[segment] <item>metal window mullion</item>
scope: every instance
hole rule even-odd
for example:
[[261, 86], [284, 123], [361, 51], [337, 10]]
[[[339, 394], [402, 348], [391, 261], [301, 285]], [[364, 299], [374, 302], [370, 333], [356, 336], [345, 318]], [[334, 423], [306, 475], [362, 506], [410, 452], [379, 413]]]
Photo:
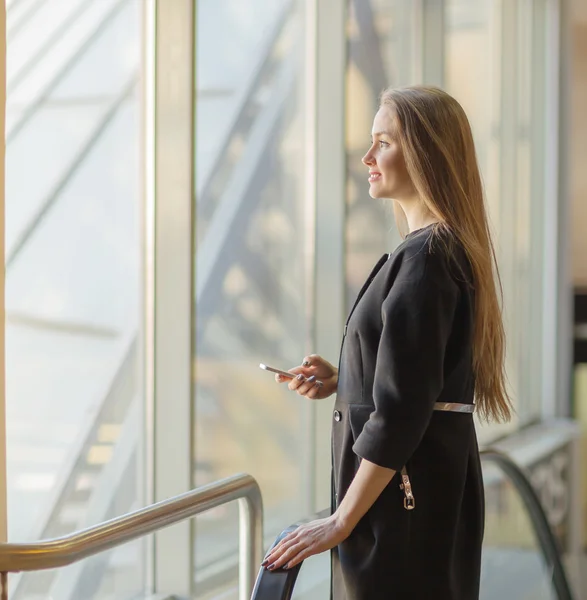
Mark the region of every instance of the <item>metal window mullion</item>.
[[[519, 353], [519, 377], [528, 409], [527, 418], [535, 415], [536, 405], [540, 405], [541, 385], [535, 374], [540, 372], [542, 326], [529, 328], [529, 323], [540, 323], [542, 315], [542, 306], [540, 288], [542, 277], [541, 256], [542, 248], [542, 209], [543, 205], [541, 189], [533, 191], [535, 168], [544, 170], [536, 151], [543, 150], [540, 122], [533, 121], [535, 114], [540, 111], [539, 100], [533, 92], [533, 88], [537, 83], [536, 70], [532, 60], [539, 57], [540, 47], [535, 48], [536, 34], [533, 17], [533, 0], [516, 0], [516, 63], [517, 67], [516, 128], [516, 155], [522, 162], [516, 167], [516, 189], [514, 198], [517, 206], [515, 237], [520, 227], [526, 229], [528, 247], [514, 239], [516, 251], [516, 320], [518, 327]], [[528, 144], [529, 170], [525, 170], [526, 146]]]
[[[5, 372], [5, 321], [3, 317], [0, 327], [0, 463], [2, 467], [0, 471], [0, 542], [7, 541], [7, 473], [6, 450], [6, 423]], [[1, 145], [0, 152], [0, 261], [2, 273], [0, 280], [0, 314], [5, 316], [5, 296], [4, 292], [5, 284], [5, 252], [4, 248], [5, 226], [5, 144]], [[6, 44], [0, 44], [0, 80], [1, 84], [0, 95], [0, 136], [3, 141], [5, 137], [6, 76]], [[0, 9], [0, 38], [6, 40], [6, 8], [4, 2]]]
[[[192, 328], [193, 270], [194, 258], [192, 249], [193, 229], [192, 207], [193, 199], [194, 26], [194, 0], [157, 0], [156, 5], [155, 29], [154, 152], [154, 194], [152, 210], [152, 263], [154, 274], [152, 281], [152, 341], [154, 345], [151, 368], [153, 396], [153, 500], [158, 501], [189, 490], [192, 486]], [[192, 523], [187, 521], [156, 533], [154, 548], [154, 591], [189, 596], [193, 590], [193, 570], [194, 560]]]
[[445, 0], [421, 0], [422, 20], [422, 32], [421, 36], [422, 44], [422, 57], [423, 61], [422, 70], [422, 83], [430, 85], [436, 85], [443, 88], [444, 83], [445, 61]]
[[572, 235], [571, 220], [572, 201], [571, 152], [572, 87], [571, 82], [573, 74], [572, 69], [573, 52], [571, 31], [572, 23], [572, 3], [565, 0], [552, 0], [548, 2], [549, 11], [558, 16], [558, 24], [549, 23], [556, 46], [552, 48], [559, 58], [551, 64], [557, 67], [558, 75], [551, 74], [551, 79], [556, 81], [557, 91], [550, 108], [556, 120], [553, 126], [553, 132], [556, 128], [558, 143], [557, 161], [558, 169], [556, 182], [557, 204], [557, 233], [558, 237], [556, 262], [557, 274], [557, 318], [556, 329], [557, 369], [555, 387], [558, 414], [568, 415], [570, 411], [571, 383], [573, 364], [572, 347], [573, 331], [573, 278], [571, 261], [572, 257], [571, 240]]
[[[0, 542], [7, 542], [7, 465], [6, 442], [5, 347], [5, 220], [5, 153], [6, 145], [2, 144], [0, 151], [0, 262], [2, 274], [0, 281], [0, 312], [2, 319], [0, 326], [0, 463], [1, 467], [0, 472]], [[5, 140], [6, 88], [6, 43], [0, 45], [0, 139]], [[6, 7], [4, 1], [0, 9], [0, 38], [6, 41]], [[0, 599], [8, 600], [8, 582], [6, 573], [0, 573]]]
[[543, 412], [545, 417], [569, 415], [570, 377], [572, 366], [572, 302], [570, 287], [570, 224], [567, 211], [570, 204], [567, 136], [568, 94], [569, 85], [562, 61], [568, 59], [568, 45], [570, 23], [566, 22], [564, 4], [569, 11], [568, 4], [557, 0], [543, 0], [543, 20], [545, 47], [544, 51], [545, 79], [543, 87], [545, 102], [544, 211], [543, 243], [545, 260], [543, 268], [543, 347], [542, 380]]
[[[315, 140], [316, 156], [315, 279], [315, 351], [333, 363], [337, 362], [341, 335], [344, 323], [345, 274], [344, 239], [346, 183], [345, 134], [346, 49], [346, 28], [347, 8], [346, 3], [339, 0], [319, 0], [316, 7], [316, 37], [320, 41], [316, 49], [316, 136]], [[319, 510], [330, 504], [331, 459], [330, 438], [332, 414], [332, 400], [313, 403], [315, 426], [315, 509]]]
[[532, 71], [535, 75], [533, 94], [535, 113], [534, 129], [540, 137], [534, 142], [536, 175], [532, 177], [537, 187], [536, 195], [541, 201], [536, 230], [539, 240], [540, 260], [535, 263], [541, 274], [537, 294], [541, 297], [542, 311], [540, 325], [542, 331], [539, 367], [541, 375], [540, 389], [542, 418], [553, 418], [556, 414], [556, 351], [557, 347], [556, 330], [558, 296], [557, 257], [559, 253], [557, 237], [558, 221], [558, 100], [558, 37], [556, 30], [559, 15], [551, 26], [550, 0], [541, 0], [533, 3], [533, 17], [535, 37], [533, 41], [533, 60]]
[[[519, 346], [516, 328], [516, 289], [515, 264], [517, 259], [515, 243], [517, 171], [517, 65], [516, 61], [517, 3], [506, 0], [496, 0], [494, 4], [499, 16], [495, 21], [499, 26], [499, 31], [492, 41], [500, 46], [500, 114], [499, 133], [500, 137], [499, 186], [500, 193], [499, 224], [499, 247], [500, 269], [503, 280], [504, 292], [504, 303], [506, 318], [506, 332], [508, 340], [509, 365], [515, 365], [517, 383], [520, 384], [520, 363]], [[523, 402], [518, 384], [514, 394], [518, 402]]]
[[[314, 352], [316, 338], [315, 297], [316, 239], [316, 176], [317, 166], [316, 162], [317, 120], [316, 108], [317, 78], [317, 55], [318, 41], [317, 34], [318, 12], [318, 0], [305, 0], [304, 27], [303, 31], [305, 56], [304, 73], [304, 110], [305, 136], [304, 143], [306, 147], [304, 171], [305, 180], [304, 193], [304, 274], [306, 327], [305, 336], [305, 354]], [[305, 470], [304, 484], [305, 488], [304, 507], [305, 515], [317, 511], [315, 504], [316, 499], [317, 469], [320, 458], [317, 454], [316, 441], [318, 433], [315, 407], [314, 403], [305, 403], [303, 416], [305, 425], [303, 435]]]
[[[146, 0], [143, 6], [142, 19], [143, 35], [141, 69], [142, 95], [141, 110], [141, 185], [142, 265], [143, 318], [142, 339], [138, 346], [142, 351], [144, 396], [142, 407], [141, 422], [143, 426], [143, 434], [139, 452], [141, 463], [139, 471], [142, 482], [142, 500], [146, 503], [154, 503], [154, 336], [154, 304], [155, 288], [154, 284], [155, 184], [155, 84], [156, 0]], [[144, 576], [145, 590], [151, 594], [154, 590], [155, 581], [154, 564], [154, 536], [149, 536], [145, 541], [144, 550]]]
[[543, 288], [546, 275], [544, 266], [548, 260], [544, 237], [547, 197], [545, 185], [546, 172], [548, 168], [546, 160], [548, 152], [546, 146], [546, 113], [545, 66], [546, 62], [545, 31], [543, 1], [524, 0], [523, 9], [520, 13], [521, 18], [525, 18], [530, 32], [528, 45], [525, 49], [525, 64], [530, 73], [530, 88], [529, 92], [530, 116], [527, 133], [530, 145], [530, 213], [528, 217], [530, 222], [530, 249], [528, 258], [530, 275], [527, 323], [536, 324], [525, 335], [526, 345], [534, 350], [528, 353], [527, 378], [527, 386], [531, 396], [534, 411], [537, 403], [542, 417], [551, 412], [543, 410], [546, 399], [543, 381], [554, 371], [554, 366], [544, 364], [544, 323], [548, 306], [544, 304]]

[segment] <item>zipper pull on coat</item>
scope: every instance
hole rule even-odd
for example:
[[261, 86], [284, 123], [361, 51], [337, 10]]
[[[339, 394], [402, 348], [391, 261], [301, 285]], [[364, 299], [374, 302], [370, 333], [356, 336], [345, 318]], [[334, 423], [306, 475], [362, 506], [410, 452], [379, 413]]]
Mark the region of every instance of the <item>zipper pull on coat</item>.
[[412, 492], [411, 483], [408, 476], [407, 471], [405, 465], [401, 471], [401, 475], [402, 483], [400, 483], [400, 487], [404, 492], [405, 496], [404, 501], [404, 508], [407, 510], [413, 510], [415, 507], [415, 499]]

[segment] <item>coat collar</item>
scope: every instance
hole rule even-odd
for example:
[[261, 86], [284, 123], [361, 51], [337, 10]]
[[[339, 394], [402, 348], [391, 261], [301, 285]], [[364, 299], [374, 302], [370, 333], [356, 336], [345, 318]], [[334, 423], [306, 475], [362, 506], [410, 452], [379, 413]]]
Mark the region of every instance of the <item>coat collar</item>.
[[[356, 299], [350, 312], [347, 318], [346, 324], [347, 325], [357, 305], [364, 294], [373, 280], [380, 270], [390, 257], [390, 254], [386, 253], [379, 260], [373, 268], [369, 276], [366, 280], [358, 294]], [[345, 329], [346, 332], [346, 325]]]

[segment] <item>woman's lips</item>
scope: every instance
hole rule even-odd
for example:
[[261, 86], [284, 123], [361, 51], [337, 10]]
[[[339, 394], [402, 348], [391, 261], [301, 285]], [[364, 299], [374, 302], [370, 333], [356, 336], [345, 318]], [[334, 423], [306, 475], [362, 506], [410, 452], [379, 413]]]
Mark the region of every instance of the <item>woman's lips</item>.
[[371, 172], [369, 175], [369, 182], [373, 182], [376, 181], [381, 178], [381, 174], [378, 172]]

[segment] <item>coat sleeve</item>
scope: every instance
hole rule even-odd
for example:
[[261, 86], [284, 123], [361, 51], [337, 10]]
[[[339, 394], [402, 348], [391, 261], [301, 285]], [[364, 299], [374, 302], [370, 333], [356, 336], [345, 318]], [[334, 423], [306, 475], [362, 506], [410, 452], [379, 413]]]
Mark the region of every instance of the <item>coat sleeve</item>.
[[382, 333], [378, 347], [373, 388], [374, 410], [353, 445], [353, 450], [358, 456], [383, 467], [399, 470], [404, 466], [419, 444], [431, 418], [434, 405], [443, 389], [445, 352], [452, 327], [459, 291], [453, 280], [439, 268], [438, 263], [428, 256], [423, 269], [411, 269], [403, 264], [382, 307]]

